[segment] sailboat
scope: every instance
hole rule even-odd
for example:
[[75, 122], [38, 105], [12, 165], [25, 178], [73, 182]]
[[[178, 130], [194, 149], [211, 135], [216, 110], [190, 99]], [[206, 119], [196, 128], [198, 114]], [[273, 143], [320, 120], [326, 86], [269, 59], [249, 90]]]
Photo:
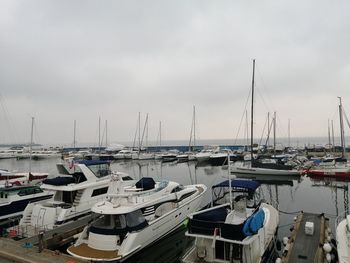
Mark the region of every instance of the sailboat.
[[236, 163], [232, 168], [231, 172], [235, 174], [258, 174], [281, 175], [296, 175], [300, 174], [300, 172], [289, 167], [274, 165], [270, 163], [267, 166], [266, 164], [257, 162], [256, 158], [253, 153], [254, 145], [253, 141], [254, 135], [253, 122], [254, 124], [254, 99], [255, 77], [255, 58], [253, 61], [253, 69], [251, 93], [251, 121], [250, 156], [250, 160], [249, 164], [241, 163], [240, 164]]
[[191, 127], [189, 143], [189, 147], [188, 151], [180, 154], [175, 157], [178, 159], [178, 162], [186, 162], [191, 160], [196, 160], [194, 149], [196, 145], [195, 128], [195, 106], [193, 106], [193, 112], [192, 123]]
[[142, 136], [141, 145], [141, 147], [143, 143], [143, 139], [145, 135], [145, 147], [146, 151], [139, 152], [138, 157], [139, 160], [150, 160], [154, 159], [154, 154], [150, 152], [147, 152], [148, 148], [148, 130], [149, 116], [147, 113], [145, 122]]
[[[23, 211], [29, 203], [47, 199], [52, 197], [52, 193], [42, 190], [39, 186], [34, 184], [36, 182], [40, 182], [48, 177], [48, 173], [32, 173], [31, 170], [31, 158], [30, 158], [29, 167], [29, 173], [13, 173], [6, 171], [0, 170], [0, 223], [7, 220], [16, 219], [23, 214]], [[34, 117], [32, 117], [31, 134], [30, 153], [30, 157], [32, 152], [33, 137]]]
[[347, 165], [347, 160], [345, 155], [346, 151], [345, 142], [344, 128], [343, 119], [343, 110], [342, 101], [341, 97], [338, 97], [339, 101], [339, 109], [340, 127], [341, 143], [342, 153], [341, 158], [337, 158], [342, 161], [338, 163], [335, 159], [333, 163], [332, 164], [334, 165], [325, 165], [312, 167], [309, 169], [305, 171], [308, 175], [312, 176], [345, 177], [350, 177], [350, 166]]
[[32, 153], [33, 137], [34, 121], [34, 117], [32, 117], [31, 130], [31, 139], [29, 149], [29, 171], [27, 172], [17, 172], [1, 171], [0, 169], [0, 185], [8, 184], [8, 183], [20, 185], [27, 184], [28, 182], [32, 182], [35, 183], [40, 182], [44, 180], [48, 177], [48, 173], [44, 173], [32, 172]]

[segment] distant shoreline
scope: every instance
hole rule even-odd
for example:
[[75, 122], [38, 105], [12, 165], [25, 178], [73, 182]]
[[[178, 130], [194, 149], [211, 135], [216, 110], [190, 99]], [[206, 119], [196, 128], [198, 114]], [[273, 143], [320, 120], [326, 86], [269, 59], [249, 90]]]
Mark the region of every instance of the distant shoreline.
[[[328, 144], [328, 137], [294, 137], [289, 140], [286, 138], [276, 138], [276, 144], [281, 144], [285, 146], [289, 146], [289, 142], [291, 147], [297, 147], [311, 145], [324, 145]], [[199, 139], [195, 141], [197, 146], [212, 145], [249, 145], [251, 140], [243, 139]], [[182, 146], [189, 145], [189, 140], [165, 140], [161, 142], [161, 146]], [[37, 143], [32, 145], [35, 147], [41, 147], [45, 148], [52, 147], [73, 147], [73, 143], [56, 143], [58, 144], [51, 143], [47, 144], [43, 143], [41, 144]], [[133, 147], [133, 141], [116, 141], [112, 140], [114, 141], [108, 143], [108, 145], [112, 145], [119, 144], [129, 147]], [[98, 147], [98, 142], [84, 142], [80, 143], [78, 142], [75, 147]], [[0, 144], [0, 148], [5, 148], [19, 146], [29, 146], [29, 143], [21, 143], [15, 144], [7, 143], [5, 144]], [[253, 143], [259, 143], [260, 145], [264, 145], [266, 141], [266, 138], [258, 139], [260, 138], [255, 138]], [[159, 141], [149, 141], [147, 146], [154, 147], [159, 146]], [[334, 142], [335, 146], [340, 145], [340, 137], [335, 137]], [[346, 145], [350, 145], [350, 137], [346, 137], [345, 141]], [[274, 139], [270, 138], [269, 145], [273, 145], [273, 140]], [[142, 146], [147, 147], [144, 141]], [[105, 142], [100, 146], [105, 147]], [[135, 142], [135, 146], [137, 146], [138, 142]]]

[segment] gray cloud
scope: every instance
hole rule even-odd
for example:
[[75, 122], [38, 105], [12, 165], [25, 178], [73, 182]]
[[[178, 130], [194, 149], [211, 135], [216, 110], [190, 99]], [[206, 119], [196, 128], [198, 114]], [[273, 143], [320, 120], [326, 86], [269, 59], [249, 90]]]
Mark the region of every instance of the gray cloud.
[[39, 140], [44, 143], [71, 142], [73, 120], [78, 119], [79, 141], [95, 141], [98, 117], [108, 119], [111, 139], [115, 141], [132, 140], [138, 111], [150, 113], [152, 136], [156, 137], [159, 119], [164, 123], [164, 136], [168, 139], [187, 139], [191, 121], [192, 105], [197, 105], [198, 115], [198, 136], [202, 138], [234, 138], [250, 90], [252, 57], [257, 59], [256, 131], [261, 131], [268, 111], [277, 111], [281, 122], [281, 134], [285, 135], [287, 119], [292, 119], [294, 136], [326, 136], [328, 118], [333, 118], [337, 107], [337, 96], [343, 96], [345, 108], [350, 108], [349, 85], [350, 68], [348, 47], [350, 43], [348, 10], [350, 4], [344, 0], [335, 3], [324, 0], [299, 3], [288, 1], [157, 1], [11, 1], [0, 2], [0, 80], [1, 94], [6, 103], [8, 111], [0, 114], [2, 121], [10, 119], [17, 135], [12, 138], [10, 129], [3, 129], [0, 133], [3, 141], [27, 140], [30, 116], [36, 116], [38, 126]]

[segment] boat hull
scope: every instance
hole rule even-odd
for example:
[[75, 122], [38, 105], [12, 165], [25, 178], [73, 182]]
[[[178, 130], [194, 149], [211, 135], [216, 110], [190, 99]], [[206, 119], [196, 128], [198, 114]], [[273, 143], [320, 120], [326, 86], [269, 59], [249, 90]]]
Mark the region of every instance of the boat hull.
[[33, 202], [37, 202], [43, 200], [48, 199], [52, 197], [52, 194], [47, 193], [43, 193], [35, 197], [19, 200], [17, 200], [7, 204], [0, 204], [0, 221], [5, 220], [12, 217], [18, 216], [23, 214], [23, 212], [28, 204]]
[[296, 170], [282, 170], [270, 169], [260, 168], [240, 167], [232, 167], [231, 169], [231, 173], [234, 174], [246, 174], [265, 175], [300, 175], [300, 172]]
[[350, 170], [348, 169], [326, 169], [318, 170], [314, 169], [316, 170], [309, 170], [308, 169], [307, 174], [313, 176], [325, 177], [323, 176], [330, 177], [337, 177], [346, 178], [350, 178]]
[[347, 218], [345, 218], [337, 225], [336, 232], [337, 249], [338, 253], [339, 262], [350, 262], [350, 252], [349, 254], [350, 249], [350, 245], [348, 237], [348, 232], [349, 234], [348, 227], [348, 222]]

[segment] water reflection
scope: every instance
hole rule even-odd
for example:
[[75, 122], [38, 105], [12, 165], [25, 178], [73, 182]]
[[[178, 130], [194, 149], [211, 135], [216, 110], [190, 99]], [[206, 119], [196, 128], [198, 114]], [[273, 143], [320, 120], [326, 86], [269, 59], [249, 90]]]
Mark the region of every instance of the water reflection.
[[[313, 177], [262, 175], [263, 176], [249, 175], [240, 175], [240, 178], [244, 178], [257, 180], [261, 183], [260, 196], [269, 202], [274, 202], [278, 203], [280, 214], [280, 220], [279, 237], [289, 236], [289, 229], [293, 222], [294, 216], [301, 210], [312, 213], [325, 213], [330, 219], [330, 225], [334, 234], [335, 217], [345, 211], [349, 211], [349, 181], [326, 177], [317, 178]], [[208, 204], [211, 200], [211, 187], [216, 184], [228, 178], [228, 171], [220, 167], [212, 167], [208, 165], [197, 165], [193, 162], [183, 163], [163, 163], [159, 161], [131, 161], [116, 161], [111, 163], [111, 169], [117, 171], [125, 172], [135, 179], [147, 176], [153, 177], [156, 180], [171, 180], [176, 181], [184, 185], [200, 183], [205, 184], [208, 188], [203, 201], [202, 206]], [[142, 257], [136, 258], [131, 262], [178, 262], [181, 248], [189, 245], [183, 231], [170, 236], [168, 240], [157, 242], [158, 247], [152, 250], [147, 249], [141, 253]], [[57, 176], [56, 164], [61, 159], [49, 159], [45, 160], [32, 162], [32, 170], [40, 172], [49, 172], [51, 176]], [[29, 168], [28, 160], [0, 160], [0, 168], [11, 170], [25, 171]], [[176, 244], [176, 249], [171, 250], [171, 243]]]
[[153, 245], [142, 251], [131, 258], [126, 262], [133, 263], [145, 263], [143, 262], [152, 263], [168, 263], [181, 262], [180, 259], [187, 249], [187, 248], [191, 246], [194, 240], [185, 236], [186, 227], [182, 225], [181, 227], [170, 234], [164, 238], [160, 240]]
[[312, 183], [312, 187], [317, 187], [326, 188], [330, 190], [331, 196], [335, 209], [335, 216], [339, 216], [340, 214], [341, 213], [346, 212], [344, 213], [349, 214], [349, 186], [350, 178], [338, 178], [323, 176], [324, 177], [312, 176], [310, 178]]

